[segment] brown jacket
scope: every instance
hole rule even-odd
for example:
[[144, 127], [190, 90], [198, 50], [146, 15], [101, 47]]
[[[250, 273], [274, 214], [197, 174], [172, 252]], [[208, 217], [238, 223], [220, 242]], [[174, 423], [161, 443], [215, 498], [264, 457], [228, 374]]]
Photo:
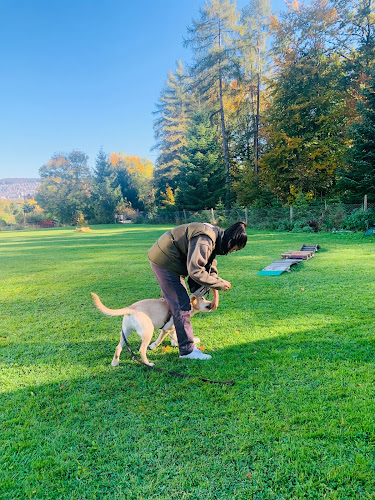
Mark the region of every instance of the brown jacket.
[[[217, 262], [213, 258], [214, 255], [221, 253], [221, 242], [224, 231], [217, 227], [210, 224], [202, 223], [191, 223], [178, 226], [162, 235], [152, 247], [148, 251], [148, 256], [151, 262], [176, 274], [184, 276], [190, 276], [194, 281], [203, 286], [209, 286], [215, 289], [224, 289], [225, 281], [218, 277], [216, 267]], [[205, 267], [212, 259], [212, 263], [209, 273]]]

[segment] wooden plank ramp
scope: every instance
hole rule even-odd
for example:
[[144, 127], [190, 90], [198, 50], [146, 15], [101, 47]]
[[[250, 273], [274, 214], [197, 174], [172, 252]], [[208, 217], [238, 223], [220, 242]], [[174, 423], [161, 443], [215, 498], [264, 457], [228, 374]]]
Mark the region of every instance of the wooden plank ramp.
[[301, 259], [284, 259], [286, 260], [282, 260], [274, 261], [269, 265], [257, 273], [259, 275], [272, 275], [274, 276], [279, 275], [286, 271], [290, 272], [290, 268], [291, 266], [296, 264], [301, 263]]
[[313, 251], [286, 251], [288, 252], [284, 252], [281, 256], [282, 259], [294, 259], [307, 260], [315, 256]]

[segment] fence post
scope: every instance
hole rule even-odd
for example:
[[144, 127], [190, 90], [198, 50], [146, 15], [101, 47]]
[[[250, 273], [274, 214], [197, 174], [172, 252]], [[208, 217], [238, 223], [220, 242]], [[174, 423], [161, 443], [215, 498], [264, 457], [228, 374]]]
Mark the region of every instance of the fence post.
[[248, 224], [248, 208], [246, 205], [245, 210], [245, 220], [247, 226]]
[[364, 197], [364, 212], [368, 211], [367, 210], [368, 204], [367, 194], [365, 194]]
[[290, 223], [293, 224], [293, 207], [291, 204], [290, 209]]
[[215, 209], [211, 208], [211, 219], [213, 225], [215, 222], [214, 210]]

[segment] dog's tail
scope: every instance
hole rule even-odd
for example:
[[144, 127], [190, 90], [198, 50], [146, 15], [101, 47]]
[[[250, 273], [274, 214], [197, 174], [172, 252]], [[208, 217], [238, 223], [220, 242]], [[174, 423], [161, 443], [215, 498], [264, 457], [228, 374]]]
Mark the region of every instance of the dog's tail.
[[141, 312], [134, 309], [129, 308], [115, 309], [110, 309], [103, 305], [99, 298], [95, 293], [91, 292], [91, 294], [93, 297], [94, 303], [98, 310], [99, 310], [103, 313], [110, 316], [121, 316], [133, 314], [138, 315], [136, 314]]

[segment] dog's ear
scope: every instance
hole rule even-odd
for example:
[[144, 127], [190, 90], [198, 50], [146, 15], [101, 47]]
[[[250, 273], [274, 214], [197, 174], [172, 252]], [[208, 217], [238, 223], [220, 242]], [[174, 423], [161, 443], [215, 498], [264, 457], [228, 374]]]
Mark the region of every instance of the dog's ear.
[[191, 305], [194, 309], [198, 309], [197, 308], [198, 299], [193, 295], [191, 298]]

